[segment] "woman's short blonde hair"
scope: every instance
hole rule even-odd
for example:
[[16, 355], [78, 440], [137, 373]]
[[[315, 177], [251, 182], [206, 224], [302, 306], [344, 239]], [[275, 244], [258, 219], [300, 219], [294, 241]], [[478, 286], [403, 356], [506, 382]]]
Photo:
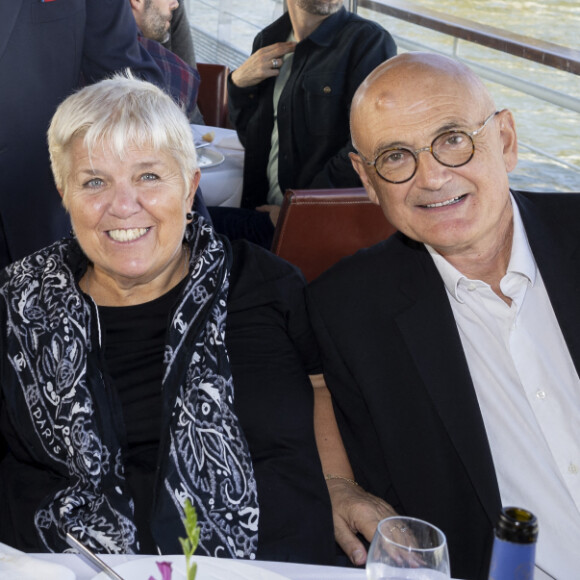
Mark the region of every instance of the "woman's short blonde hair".
[[63, 193], [63, 202], [66, 208], [67, 179], [70, 171], [70, 145], [77, 137], [81, 137], [89, 155], [98, 147], [105, 148], [122, 159], [129, 146], [149, 148], [167, 153], [173, 157], [179, 165], [184, 181], [188, 184], [198, 166], [194, 143], [188, 119], [176, 103], [167, 94], [151, 83], [134, 78], [127, 72], [85, 87], [64, 100], [54, 114], [48, 132], [48, 141], [51, 164], [57, 188]]

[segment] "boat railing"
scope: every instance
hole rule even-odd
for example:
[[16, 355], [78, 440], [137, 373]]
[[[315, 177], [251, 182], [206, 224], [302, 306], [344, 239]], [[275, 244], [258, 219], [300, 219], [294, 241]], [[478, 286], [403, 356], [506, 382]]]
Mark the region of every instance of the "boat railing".
[[[494, 68], [484, 66], [477, 62], [464, 58], [459, 51], [461, 41], [478, 44], [510, 55], [528, 60], [575, 75], [580, 75], [580, 51], [514, 33], [465, 19], [433, 11], [404, 0], [350, 0], [351, 4], [355, 3], [359, 7], [364, 8], [451, 36], [454, 40], [452, 54], [454, 58], [464, 61], [484, 78], [533, 96], [554, 104], [580, 113], [580, 99]], [[432, 47], [410, 39], [395, 35], [398, 45], [408, 50], [437, 50]]]
[[454, 37], [457, 41], [462, 40], [477, 44], [574, 74], [580, 75], [580, 51], [537, 39], [509, 32], [502, 29], [434, 11], [405, 0], [349, 0], [351, 10], [357, 11], [358, 7], [367, 8], [381, 14], [385, 14], [410, 23], [437, 31]]
[[[567, 47], [510, 32], [505, 30], [429, 9], [405, 0], [345, 0], [350, 10], [355, 12], [361, 7], [454, 37], [457, 42], [462, 40], [491, 48], [518, 57], [580, 76], [580, 51]], [[228, 2], [221, 2], [215, 11], [223, 14], [222, 21], [217, 26], [226, 26], [225, 21], [240, 21], [257, 32], [261, 28], [246, 11], [241, 15], [227, 9]], [[244, 50], [227, 41], [224, 49], [226, 58], [236, 62], [223, 62], [229, 66], [238, 66], [249, 54], [249, 50]], [[215, 49], [214, 42], [208, 42], [209, 39], [219, 41], [214, 34], [207, 34], [207, 30], [192, 16], [192, 28], [202, 36], [201, 43], [206, 44], [205, 48], [210, 50]], [[200, 0], [189, 0], [189, 5], [204, 4], [211, 8], [211, 3]]]

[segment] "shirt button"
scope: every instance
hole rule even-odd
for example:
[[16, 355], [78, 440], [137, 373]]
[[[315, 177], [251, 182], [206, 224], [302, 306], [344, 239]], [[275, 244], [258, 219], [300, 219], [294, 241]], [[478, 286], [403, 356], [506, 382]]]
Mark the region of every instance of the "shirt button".
[[330, 86], [324, 86], [323, 91], [326, 94], [330, 94], [332, 90]]
[[547, 395], [546, 395], [545, 391], [541, 390], [538, 390], [536, 393], [536, 397], [539, 399], [545, 399]]
[[568, 468], [569, 473], [576, 475], [578, 472], [578, 466], [572, 462], [571, 462]]
[[468, 287], [468, 290], [471, 291], [475, 291], [477, 287], [474, 283], [470, 283]]

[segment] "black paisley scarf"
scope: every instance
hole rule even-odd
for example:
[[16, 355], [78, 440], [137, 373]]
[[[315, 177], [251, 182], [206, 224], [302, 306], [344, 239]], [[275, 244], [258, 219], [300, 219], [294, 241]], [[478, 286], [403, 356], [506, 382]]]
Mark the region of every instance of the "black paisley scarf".
[[[9, 361], [16, 384], [8, 391], [7, 404], [13, 423], [29, 430], [30, 451], [63, 483], [50, 491], [36, 511], [35, 524], [42, 541], [49, 551], [66, 551], [64, 537], [67, 530], [97, 552], [129, 553], [138, 551], [131, 498], [127, 496], [121, 450], [108, 395], [99, 366], [99, 329], [95, 306], [80, 291], [76, 280], [86, 261], [75, 239], [60, 241], [8, 267], [7, 280], [0, 289], [0, 296], [5, 302], [8, 347], [3, 355]], [[164, 400], [161, 448], [165, 452], [158, 472], [151, 530], [162, 553], [181, 551], [176, 537], [182, 534], [183, 503], [188, 497], [196, 508], [201, 529], [199, 553], [217, 556], [255, 558], [259, 510], [253, 469], [247, 444], [233, 409], [233, 383], [224, 339], [230, 251], [202, 218], [197, 217], [187, 230], [186, 239], [191, 251], [189, 277], [172, 317], [165, 351]]]

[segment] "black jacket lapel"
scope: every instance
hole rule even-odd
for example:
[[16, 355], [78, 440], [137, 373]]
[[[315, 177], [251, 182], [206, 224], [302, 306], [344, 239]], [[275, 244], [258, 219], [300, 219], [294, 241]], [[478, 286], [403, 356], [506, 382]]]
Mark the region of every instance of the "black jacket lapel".
[[[491, 521], [495, 521], [500, 501], [494, 467], [482, 417], [454, 318], [443, 283], [429, 254], [425, 251], [415, 255], [422, 261], [421, 282], [408, 278], [402, 287], [402, 291], [416, 294], [413, 305], [395, 319], [411, 353], [424, 384], [458, 454], [461, 458], [475, 490]], [[466, 433], [476, 433], [471, 437], [467, 437]]]
[[514, 196], [517, 201], [530, 245], [548, 293], [550, 300], [577, 371], [580, 376], [580, 230], [578, 224], [580, 213], [578, 209], [578, 194], [520, 194], [514, 191]]

